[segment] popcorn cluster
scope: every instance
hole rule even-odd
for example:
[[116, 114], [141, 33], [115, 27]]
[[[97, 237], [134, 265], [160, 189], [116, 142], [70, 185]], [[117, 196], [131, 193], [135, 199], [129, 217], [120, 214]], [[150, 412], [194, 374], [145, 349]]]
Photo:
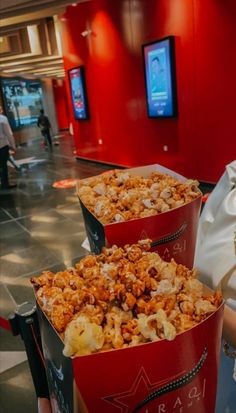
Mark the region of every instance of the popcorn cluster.
[[199, 183], [197, 181], [189, 180], [182, 182], [169, 175], [158, 172], [152, 172], [148, 178], [137, 176], [132, 176], [127, 170], [114, 170], [100, 175], [82, 180], [79, 187], [79, 196], [84, 205], [104, 224], [124, 221], [151, 216], [171, 210], [191, 201], [201, 194], [198, 188]]
[[61, 334], [65, 344], [64, 355], [68, 356], [89, 354], [93, 352], [122, 348], [161, 339], [173, 340], [176, 335], [192, 327], [203, 320], [218, 308], [222, 300], [220, 292], [204, 295], [203, 286], [196, 278], [196, 271], [177, 263], [173, 260], [166, 262], [156, 253], [149, 252], [151, 240], [144, 240], [132, 245], [127, 245], [122, 248], [116, 246], [105, 248], [99, 256], [89, 255], [84, 258], [72, 268], [56, 273], [45, 271], [41, 276], [30, 279], [36, 289], [37, 300], [57, 331]]

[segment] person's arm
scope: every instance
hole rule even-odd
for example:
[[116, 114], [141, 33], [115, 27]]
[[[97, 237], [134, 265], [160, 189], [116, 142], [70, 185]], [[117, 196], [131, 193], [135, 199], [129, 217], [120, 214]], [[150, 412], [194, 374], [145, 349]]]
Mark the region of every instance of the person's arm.
[[44, 398], [38, 398], [38, 412], [41, 413], [52, 413], [50, 402], [48, 399]]
[[9, 145], [12, 149], [16, 150], [15, 140], [9, 123], [6, 119], [6, 122], [3, 123], [3, 131], [8, 140], [9, 144]]
[[234, 348], [236, 349], [236, 312], [226, 305], [225, 306], [224, 312], [223, 331], [223, 337], [226, 341], [229, 344]]

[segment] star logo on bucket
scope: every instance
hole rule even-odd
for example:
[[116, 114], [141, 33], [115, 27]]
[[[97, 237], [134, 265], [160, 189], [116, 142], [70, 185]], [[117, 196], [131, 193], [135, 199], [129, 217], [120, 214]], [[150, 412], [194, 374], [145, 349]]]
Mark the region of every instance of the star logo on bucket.
[[60, 189], [74, 188], [79, 180], [77, 179], [65, 179], [63, 180], [54, 182], [52, 185], [53, 188]]
[[[137, 413], [159, 397], [165, 394], [172, 392], [185, 386], [194, 380], [194, 378], [198, 375], [206, 360], [208, 355], [208, 349], [205, 347], [198, 362], [194, 365], [192, 369], [187, 372], [183, 371], [176, 375], [152, 384], [143, 366], [142, 368], [141, 368], [133, 383], [128, 391], [115, 394], [103, 398], [106, 402], [110, 403], [115, 407], [119, 408], [121, 413]], [[196, 397], [196, 387], [193, 387], [194, 395], [189, 397], [191, 398]], [[148, 409], [145, 411], [151, 413], [153, 410]], [[137, 402], [137, 397], [139, 401]]]
[[142, 231], [139, 238], [141, 240], [145, 240], [150, 238], [145, 230], [142, 230]]
[[128, 391], [122, 392], [115, 394], [103, 397], [104, 400], [109, 403], [113, 406], [117, 408], [120, 413], [131, 413], [135, 406], [133, 406], [133, 401], [136, 400], [136, 396], [138, 393], [138, 398], [142, 399], [146, 397], [150, 392], [159, 387], [166, 384], [171, 380], [174, 380], [181, 375], [185, 373], [185, 371], [181, 372], [174, 376], [170, 378], [160, 381], [153, 383], [150, 380], [143, 366], [141, 368], [133, 383]]

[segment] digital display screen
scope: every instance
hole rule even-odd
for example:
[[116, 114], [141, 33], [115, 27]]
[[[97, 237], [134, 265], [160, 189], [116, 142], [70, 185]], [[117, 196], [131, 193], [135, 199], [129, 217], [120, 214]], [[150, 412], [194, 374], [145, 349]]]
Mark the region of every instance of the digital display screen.
[[143, 46], [143, 53], [145, 72], [147, 103], [148, 116], [153, 118], [158, 117], [173, 117], [177, 115], [176, 87], [174, 53], [174, 39], [172, 36]]
[[10, 124], [13, 130], [28, 125], [32, 125], [37, 123], [37, 119], [40, 111], [43, 107], [43, 102], [42, 95], [43, 95], [41, 82], [37, 80], [30, 80], [17, 78], [11, 79], [2, 78], [1, 83], [2, 93], [5, 110]]
[[69, 70], [69, 77], [70, 83], [71, 93], [73, 108], [75, 119], [80, 120], [85, 120], [89, 118], [88, 108], [87, 101], [85, 85], [84, 71], [82, 66]]

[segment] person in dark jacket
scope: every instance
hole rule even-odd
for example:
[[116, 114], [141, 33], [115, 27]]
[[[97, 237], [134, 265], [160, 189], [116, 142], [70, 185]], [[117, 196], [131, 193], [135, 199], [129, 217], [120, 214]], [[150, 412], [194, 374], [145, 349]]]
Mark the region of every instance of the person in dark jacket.
[[39, 115], [37, 124], [39, 128], [40, 126], [42, 136], [44, 137], [44, 141], [45, 145], [49, 145], [49, 146], [52, 151], [52, 141], [50, 131], [51, 126], [50, 122], [48, 118], [44, 113], [44, 111], [42, 108], [40, 111], [40, 117]]

